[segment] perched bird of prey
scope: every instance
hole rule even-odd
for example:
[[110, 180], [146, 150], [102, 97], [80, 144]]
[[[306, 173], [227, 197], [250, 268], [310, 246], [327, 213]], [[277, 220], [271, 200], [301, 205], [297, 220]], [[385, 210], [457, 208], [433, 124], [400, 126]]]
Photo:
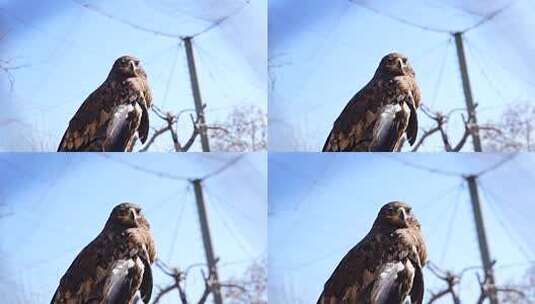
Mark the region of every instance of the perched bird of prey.
[[141, 212], [141, 208], [131, 203], [123, 203], [116, 206], [112, 211], [101, 233], [81, 251], [63, 276], [50, 304], [122, 304], [149, 303], [152, 291], [152, 277], [151, 264], [156, 260], [156, 247], [150, 231], [150, 227], [148, 222]]
[[351, 99], [337, 119], [323, 147], [323, 152], [385, 152], [400, 151], [404, 133], [412, 146], [417, 138], [418, 124], [416, 111], [420, 104], [421, 94], [415, 78], [415, 73], [405, 56], [398, 53], [391, 53], [383, 57], [371, 81]]
[[68, 152], [85, 151], [100, 152], [109, 151], [118, 152], [131, 151], [135, 142], [136, 133], [143, 144], [147, 140], [149, 128], [149, 117], [148, 110], [151, 106], [152, 98], [147, 76], [138, 59], [131, 56], [122, 56], [116, 60], [106, 80], [91, 94], [87, 98], [70, 121], [67, 129], [60, 143], [58, 150]]
[[418, 304], [422, 303], [424, 288], [422, 269], [426, 262], [427, 257], [426, 248], [418, 221], [413, 215], [409, 206], [402, 202], [395, 201], [388, 203], [382, 207], [369, 233], [354, 247], [346, 254], [324, 286], [324, 289], [317, 303], [322, 304], [399, 304], [409, 302]]

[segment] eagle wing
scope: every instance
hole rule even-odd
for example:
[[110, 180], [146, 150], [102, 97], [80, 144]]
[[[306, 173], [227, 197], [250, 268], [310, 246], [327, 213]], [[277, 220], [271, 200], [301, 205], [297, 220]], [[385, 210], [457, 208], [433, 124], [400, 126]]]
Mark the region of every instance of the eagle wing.
[[323, 291], [317, 303], [319, 304], [344, 303], [358, 303], [358, 299], [362, 296], [362, 293], [375, 278], [375, 268], [374, 263], [377, 259], [377, 255], [380, 249], [377, 242], [369, 234], [345, 255], [325, 284]]
[[424, 239], [420, 229], [420, 225], [416, 219], [415, 218], [408, 228], [398, 229], [393, 236], [393, 259], [389, 257], [387, 261], [394, 261], [403, 263], [404, 269], [398, 273], [398, 283], [404, 287], [406, 292], [405, 296], [410, 296], [412, 303], [421, 304], [423, 300], [424, 288], [424, 282], [422, 269], [425, 265], [427, 261], [427, 251]]
[[[424, 240], [418, 227], [399, 229], [394, 233], [386, 235], [380, 232], [371, 232], [346, 254], [326, 283], [317, 304], [346, 303], [360, 303], [371, 298], [371, 293], [374, 288], [388, 292], [395, 284], [400, 284], [399, 278], [403, 278], [405, 284], [410, 281], [410, 286], [405, 290], [411, 294], [414, 303], [420, 303], [423, 296], [423, 276], [421, 270], [427, 258]], [[402, 263], [404, 269], [397, 271], [398, 263]], [[408, 273], [405, 268], [412, 268]], [[408, 281], [407, 274], [411, 274]], [[374, 287], [377, 283], [379, 287]]]
[[104, 303], [109, 304], [135, 303], [134, 300], [141, 299], [145, 303], [149, 303], [152, 291], [152, 273], [150, 264], [146, 259], [137, 256], [135, 257], [116, 261], [116, 262], [109, 275], [104, 288]]
[[149, 261], [143, 258], [142, 257], [142, 261], [144, 265], [144, 270], [142, 283], [139, 289], [141, 297], [144, 303], [149, 303], [152, 294], [153, 284], [153, 279], [151, 266]]
[[144, 100], [144, 103], [140, 104], [142, 109], [142, 113], [140, 125], [138, 131], [139, 137], [142, 143], [145, 143], [148, 136], [149, 128], [149, 115], [148, 110], [152, 105], [152, 92], [148, 82], [147, 75], [143, 72], [140, 80], [138, 85], [142, 87], [143, 96]]
[[373, 80], [352, 97], [339, 116], [336, 120], [322, 150], [324, 152], [333, 152], [358, 151], [367, 152], [369, 143], [371, 142], [371, 134], [377, 114], [378, 108], [378, 104], [375, 97], [376, 86]]
[[398, 140], [402, 135], [403, 131], [404, 115], [402, 106], [398, 104], [386, 104], [380, 112], [375, 123], [372, 136], [372, 141], [370, 144], [369, 151], [374, 152], [389, 152], [394, 150], [398, 144]]
[[95, 295], [93, 291], [98, 288], [99, 282], [98, 275], [104, 271], [106, 262], [103, 257], [112, 254], [107, 249], [107, 240], [100, 235], [84, 248], [77, 256], [61, 279], [58, 287], [52, 299], [51, 304], [57, 303], [85, 302], [92, 300], [99, 299], [98, 295]]
[[152, 276], [151, 265], [156, 258], [156, 247], [150, 231], [144, 228], [132, 228], [118, 236], [111, 238], [107, 231], [103, 231], [100, 235], [83, 249], [75, 259], [61, 279], [59, 286], [54, 295], [51, 304], [58, 303], [71, 303], [72, 301], [86, 303], [108, 299], [110, 304], [115, 303], [130, 303], [118, 300], [119, 302], [114, 301], [130, 294], [133, 298], [139, 290], [139, 297], [147, 304], [152, 294]]
[[111, 92], [106, 88], [106, 84], [103, 85], [87, 97], [87, 98], [77, 111], [69, 123], [69, 125], [63, 136], [58, 148], [58, 152], [91, 151], [93, 150], [98, 151], [97, 143], [102, 141], [102, 138], [98, 138], [98, 134], [102, 133], [103, 126], [106, 125], [111, 115], [111, 110], [113, 101], [109, 98]]
[[105, 140], [103, 142], [102, 147], [103, 151], [125, 151], [130, 145], [135, 132], [135, 128], [139, 124], [141, 115], [143, 116], [141, 107], [137, 103], [133, 105], [131, 104], [118, 105], [115, 109], [112, 117], [108, 123]]
[[107, 81], [102, 85], [87, 98], [71, 120], [57, 151], [69, 152], [74, 151], [125, 151], [126, 147], [131, 143], [136, 132], [141, 125], [140, 138], [143, 143], [147, 137], [149, 125], [148, 120], [147, 102], [145, 85], [142, 79], [132, 78], [120, 82]]
[[423, 303], [424, 291], [425, 287], [424, 282], [422, 268], [424, 266], [415, 265], [415, 272], [411, 291], [410, 292], [411, 303], [419, 304]]
[[420, 102], [420, 91], [414, 78], [410, 76], [399, 76], [392, 79], [373, 79], [351, 99], [337, 119], [323, 147], [323, 152], [342, 152], [346, 151], [365, 152], [374, 151], [383, 152], [398, 150], [402, 137], [406, 132], [408, 141], [412, 145], [416, 140], [418, 128], [418, 123], [416, 110]]
[[369, 287], [365, 294], [365, 303], [376, 304], [395, 304], [404, 303], [410, 297], [410, 303], [422, 304], [424, 287], [423, 282], [423, 277], [421, 267], [417, 264], [407, 259], [403, 262], [401, 261], [395, 262], [389, 262], [380, 266], [376, 279]]
[[414, 276], [414, 268], [409, 262], [408, 266], [401, 262], [389, 262], [391, 263], [386, 263], [379, 268], [377, 277], [373, 284], [370, 285], [369, 299], [366, 300], [367, 303], [374, 304], [395, 304], [403, 303], [409, 292], [410, 284], [412, 285], [412, 279]]

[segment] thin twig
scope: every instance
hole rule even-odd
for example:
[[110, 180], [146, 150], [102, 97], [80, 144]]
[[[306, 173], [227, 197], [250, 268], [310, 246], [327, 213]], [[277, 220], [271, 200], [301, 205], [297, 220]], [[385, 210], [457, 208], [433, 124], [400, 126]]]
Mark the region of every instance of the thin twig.
[[195, 111], [191, 109], [186, 109], [181, 111], [176, 114], [169, 112], [165, 112], [161, 109], [155, 105], [153, 105], [152, 109], [156, 116], [161, 119], [165, 121], [166, 125], [161, 128], [156, 130], [149, 139], [143, 147], [138, 152], [146, 152], [154, 143], [157, 138], [166, 132], [170, 132], [173, 145], [175, 152], [185, 152], [189, 150], [195, 141], [199, 133], [199, 116], [195, 119], [190, 115], [192, 123], [193, 129], [192, 133], [184, 145], [181, 145], [178, 136], [177, 128], [179, 119], [181, 115], [187, 112]]

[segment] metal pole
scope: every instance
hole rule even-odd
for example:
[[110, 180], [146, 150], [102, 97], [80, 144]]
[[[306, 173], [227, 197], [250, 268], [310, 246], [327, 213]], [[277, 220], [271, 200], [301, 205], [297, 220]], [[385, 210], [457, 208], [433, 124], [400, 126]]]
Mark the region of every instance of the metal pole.
[[[467, 177], [466, 178], [469, 188], [472, 205], [478, 240], [481, 256], [483, 263], [484, 269], [489, 280], [489, 283], [494, 287], [495, 287], [495, 281], [491, 258], [487, 240], [481, 208], [478, 191], [477, 182], [476, 183], [477, 176], [472, 175]], [[490, 291], [489, 299], [491, 304], [498, 304], [498, 301], [496, 289], [492, 288]]]
[[455, 41], [458, 57], [462, 81], [465, 98], [468, 114], [468, 121], [476, 126], [472, 134], [474, 150], [476, 152], [482, 152], [482, 148], [481, 143], [477, 122], [475, 106], [472, 93], [468, 72], [466, 58], [464, 50], [464, 45], [463, 41], [462, 32], [457, 32], [453, 34]]
[[192, 92], [194, 100], [196, 112], [199, 119], [200, 127], [200, 132], [201, 144], [203, 152], [208, 152], [210, 151], [207, 133], [204, 110], [200, 92], [198, 80], [195, 63], [192, 45], [191, 41], [192, 37], [183, 37], [187, 59], [191, 85]]
[[200, 225], [206, 257], [211, 277], [215, 280], [216, 283], [213, 290], [212, 289], [215, 304], [222, 304], [223, 302], [220, 288], [216, 262], [212, 244], [206, 211], [202, 188], [202, 180], [196, 179], [192, 181], [194, 188]]

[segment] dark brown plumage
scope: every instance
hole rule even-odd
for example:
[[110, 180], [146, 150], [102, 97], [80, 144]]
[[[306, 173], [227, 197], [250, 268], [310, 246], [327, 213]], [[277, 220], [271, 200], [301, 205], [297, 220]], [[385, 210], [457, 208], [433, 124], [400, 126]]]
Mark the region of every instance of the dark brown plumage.
[[156, 247], [150, 231], [150, 225], [141, 212], [141, 208], [131, 203], [121, 203], [114, 208], [101, 233], [81, 251], [63, 276], [50, 304], [132, 304], [139, 300], [148, 303], [150, 299], [152, 290], [152, 277], [151, 264], [156, 260]]
[[149, 129], [149, 117], [148, 110], [151, 106], [152, 97], [146, 74], [137, 58], [130, 56], [122, 56], [116, 60], [107, 78], [102, 85], [89, 95], [70, 121], [67, 129], [58, 147], [58, 151], [72, 152], [79, 151], [89, 151], [98, 152], [109, 151], [118, 152], [131, 151], [135, 142], [136, 132], [142, 143], [146, 141]]
[[425, 244], [418, 221], [411, 213], [411, 208], [406, 204], [398, 201], [388, 203], [382, 207], [369, 233], [354, 247], [346, 254], [324, 286], [324, 289], [317, 304], [355, 304], [366, 303], [373, 304], [402, 303], [405, 298], [410, 297], [412, 303], [418, 304], [422, 303], [424, 287], [422, 268], [426, 264], [427, 256]]
[[416, 81], [414, 70], [408, 62], [406, 57], [398, 53], [392, 53], [383, 57], [371, 81], [351, 99], [337, 119], [323, 147], [323, 152], [370, 152], [379, 151], [388, 152], [401, 150], [402, 137], [405, 133], [410, 144], [414, 144], [417, 136], [418, 125], [416, 110], [420, 106], [421, 94]]

